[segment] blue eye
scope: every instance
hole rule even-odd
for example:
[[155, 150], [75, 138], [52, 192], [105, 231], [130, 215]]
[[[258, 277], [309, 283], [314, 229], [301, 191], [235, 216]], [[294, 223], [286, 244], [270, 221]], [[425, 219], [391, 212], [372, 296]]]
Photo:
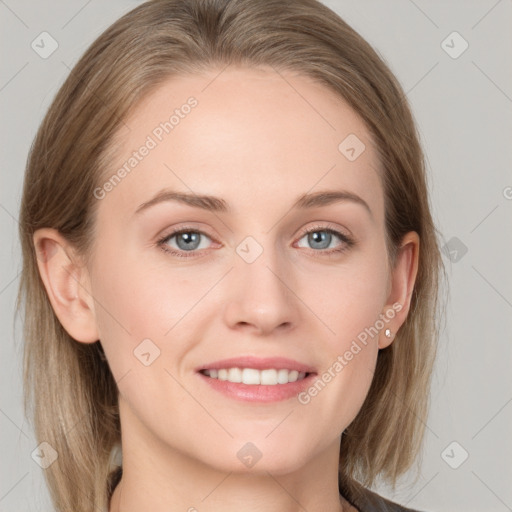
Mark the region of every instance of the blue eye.
[[[328, 253], [339, 253], [354, 245], [353, 239], [331, 228], [315, 227], [308, 230], [300, 240], [306, 239], [306, 242], [310, 248], [317, 249], [321, 251], [325, 251]], [[331, 247], [331, 243], [336, 241], [336, 239], [341, 240], [341, 247], [335, 248]], [[299, 247], [303, 247], [300, 244]]]
[[[331, 228], [323, 227], [313, 227], [307, 231], [299, 240], [298, 247], [304, 247], [312, 249], [317, 253], [326, 256], [338, 254], [346, 250], [355, 245], [355, 241], [351, 237]], [[211, 242], [211, 238], [203, 232], [189, 228], [182, 228], [171, 233], [160, 239], [156, 244], [164, 251], [178, 257], [188, 257], [197, 256], [200, 250], [208, 248], [208, 241]], [[306, 239], [307, 246], [300, 245], [300, 240]], [[334, 241], [334, 247], [331, 245]], [[338, 242], [336, 245], [336, 238]]]
[[[180, 256], [187, 257], [187, 252], [191, 253], [197, 250], [207, 248], [207, 247], [202, 246], [202, 238], [210, 239], [206, 234], [199, 231], [188, 229], [181, 229], [170, 234], [158, 241], [158, 245], [161, 246], [164, 251], [169, 252], [175, 255]], [[172, 246], [170, 243], [174, 238], [176, 246]]]

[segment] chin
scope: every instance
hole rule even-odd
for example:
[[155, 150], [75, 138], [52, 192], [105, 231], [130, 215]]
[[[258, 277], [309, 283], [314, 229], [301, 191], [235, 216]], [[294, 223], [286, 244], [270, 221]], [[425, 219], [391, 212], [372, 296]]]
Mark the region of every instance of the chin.
[[217, 471], [266, 476], [270, 473], [274, 475], [284, 475], [297, 471], [308, 463], [309, 458], [307, 454], [291, 445], [280, 439], [273, 443], [267, 440], [259, 442], [241, 441], [237, 439], [231, 442], [223, 448], [218, 448], [204, 462], [211, 466]]

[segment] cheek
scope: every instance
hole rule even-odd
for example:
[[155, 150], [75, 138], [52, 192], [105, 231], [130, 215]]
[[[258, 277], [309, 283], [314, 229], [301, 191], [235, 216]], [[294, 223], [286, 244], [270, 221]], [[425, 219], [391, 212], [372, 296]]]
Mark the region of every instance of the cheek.
[[378, 338], [381, 325], [380, 316], [386, 301], [387, 271], [385, 253], [376, 250], [368, 256], [361, 255], [355, 264], [342, 267], [322, 282], [322, 286], [310, 287], [312, 302], [321, 314], [320, 319], [329, 327], [330, 333], [326, 330], [322, 368], [317, 383], [309, 389], [303, 397], [303, 403], [310, 401], [318, 411], [331, 411], [333, 428], [350, 423], [355, 418], [363, 403], [372, 381], [378, 352]]
[[161, 316], [163, 308], [158, 309], [158, 290], [152, 290], [143, 271], [143, 266], [125, 257], [117, 252], [109, 251], [108, 247], [104, 246], [97, 254], [92, 272], [91, 291], [95, 301], [95, 316], [100, 340], [107, 356], [113, 374], [116, 380], [133, 367], [138, 367], [134, 352], [144, 339], [158, 339], [165, 327]]
[[156, 352], [173, 351], [170, 355], [178, 356], [176, 352], [187, 347], [168, 343], [174, 333], [173, 329], [187, 322], [189, 314], [198, 300], [211, 288], [213, 279], [210, 274], [210, 280], [190, 279], [190, 270], [171, 273], [159, 263], [155, 265], [125, 254], [111, 254], [105, 246], [97, 255], [97, 263], [93, 271], [92, 292], [95, 299], [96, 319], [100, 339], [111, 364], [113, 373], [116, 378], [126, 372], [136, 361], [134, 353], [142, 342], [149, 339], [157, 346]]
[[310, 299], [321, 320], [328, 326], [331, 335], [326, 336], [332, 349], [336, 350], [336, 354], [346, 350], [351, 341], [374, 326], [383, 310], [386, 300], [386, 290], [388, 277], [385, 257], [363, 257], [355, 264], [349, 264], [329, 273], [321, 283], [308, 278], [308, 291], [304, 292]]

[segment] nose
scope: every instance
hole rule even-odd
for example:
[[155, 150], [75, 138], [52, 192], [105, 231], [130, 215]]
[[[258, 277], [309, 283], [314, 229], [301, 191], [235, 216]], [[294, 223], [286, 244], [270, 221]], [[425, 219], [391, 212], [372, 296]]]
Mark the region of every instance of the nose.
[[277, 256], [275, 251], [265, 250], [261, 256], [254, 262], [248, 263], [241, 259], [237, 261], [231, 275], [228, 295], [228, 299], [225, 303], [224, 318], [227, 325], [232, 329], [259, 335], [268, 335], [277, 330], [281, 331], [290, 330], [298, 325], [300, 313], [299, 307], [300, 301], [294, 291], [294, 281], [291, 274], [289, 263], [284, 261]]

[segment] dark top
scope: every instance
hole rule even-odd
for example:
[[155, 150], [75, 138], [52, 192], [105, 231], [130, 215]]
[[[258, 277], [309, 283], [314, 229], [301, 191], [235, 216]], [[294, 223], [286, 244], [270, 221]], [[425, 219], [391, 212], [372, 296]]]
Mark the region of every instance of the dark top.
[[382, 497], [366, 488], [354, 480], [349, 482], [343, 481], [340, 477], [339, 482], [339, 487], [341, 495], [360, 512], [419, 512], [419, 511], [407, 508]]

